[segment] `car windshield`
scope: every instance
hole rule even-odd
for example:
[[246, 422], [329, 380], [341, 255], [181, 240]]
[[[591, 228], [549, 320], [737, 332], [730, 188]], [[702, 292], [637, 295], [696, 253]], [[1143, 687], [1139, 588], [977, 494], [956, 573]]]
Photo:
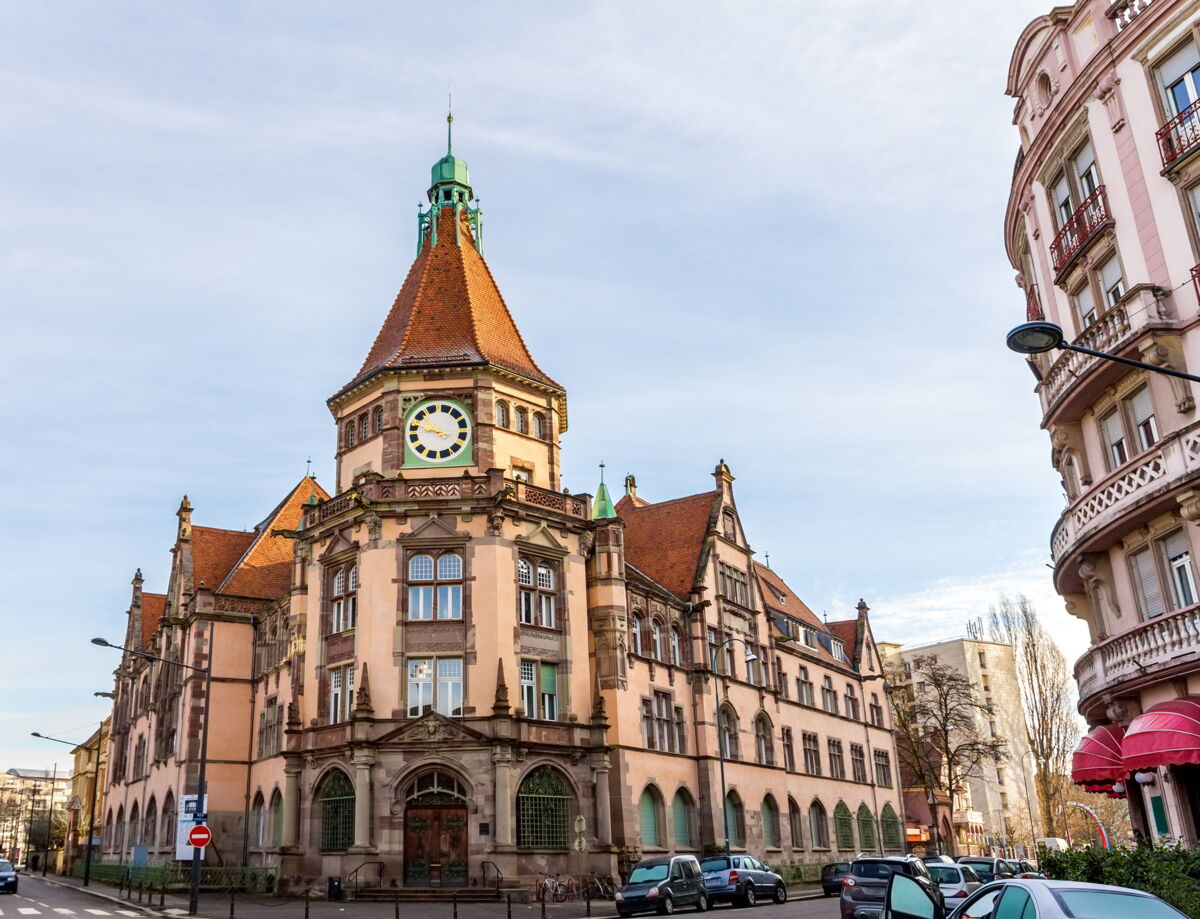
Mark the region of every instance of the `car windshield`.
[[13, 870], [10, 862], [6, 860], [0, 860], [0, 872], [9, 872]]
[[995, 869], [992, 863], [984, 861], [971, 861], [965, 860], [961, 863], [968, 865], [975, 871], [982, 881], [989, 882], [995, 878]]
[[873, 861], [852, 862], [850, 873], [855, 877], [871, 879], [886, 879], [892, 872], [893, 868], [889, 863]]
[[729, 867], [730, 859], [723, 857], [707, 858], [701, 862], [701, 869], [707, 872], [727, 870]]
[[629, 883], [633, 884], [646, 883], [665, 880], [668, 874], [668, 864], [659, 864], [640, 866], [635, 867], [629, 878]]
[[1132, 916], [1142, 919], [1180, 919], [1184, 914], [1156, 897], [1125, 893], [1114, 890], [1082, 889], [1059, 889], [1054, 891], [1055, 897], [1070, 915], [1084, 919], [1128, 919]]
[[950, 866], [936, 865], [929, 865], [928, 869], [934, 881], [939, 884], [957, 884], [960, 880], [958, 869]]

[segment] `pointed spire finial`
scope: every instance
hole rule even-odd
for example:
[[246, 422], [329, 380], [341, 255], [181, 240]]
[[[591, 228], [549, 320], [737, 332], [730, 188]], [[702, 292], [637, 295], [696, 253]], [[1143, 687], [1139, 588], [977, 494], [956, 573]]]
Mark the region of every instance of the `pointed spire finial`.
[[447, 122], [448, 126], [447, 141], [447, 156], [452, 156], [452, 125], [453, 121], [452, 108], [452, 85], [448, 82], [448, 107]]
[[600, 482], [593, 502], [592, 519], [596, 520], [600, 519], [615, 518], [617, 514], [604, 480], [604, 471], [605, 465], [602, 461], [599, 465], [600, 469]]
[[600, 474], [600, 478], [601, 484], [604, 484], [604, 474], [605, 464], [602, 460], [599, 464]]
[[312, 467], [311, 455], [309, 455], [306, 460], [306, 477], [312, 478], [311, 465]]
[[770, 556], [769, 551], [765, 551], [765, 559], [766, 567], [770, 568]]

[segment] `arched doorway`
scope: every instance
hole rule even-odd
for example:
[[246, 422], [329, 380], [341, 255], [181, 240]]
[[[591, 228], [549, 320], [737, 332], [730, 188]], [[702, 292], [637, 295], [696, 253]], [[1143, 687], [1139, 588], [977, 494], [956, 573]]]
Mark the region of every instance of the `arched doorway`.
[[465, 790], [456, 777], [444, 771], [434, 770], [419, 775], [405, 787], [403, 794], [404, 806], [404, 882], [407, 887], [460, 887], [466, 885], [468, 878], [467, 811]]

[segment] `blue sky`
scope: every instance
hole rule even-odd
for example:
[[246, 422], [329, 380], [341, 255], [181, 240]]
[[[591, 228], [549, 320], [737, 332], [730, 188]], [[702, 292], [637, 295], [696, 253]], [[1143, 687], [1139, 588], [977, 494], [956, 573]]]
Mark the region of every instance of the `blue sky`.
[[630, 471], [653, 501], [710, 489], [712, 466], [725, 457], [752, 544], [816, 611], [843, 618], [865, 597], [879, 638], [918, 642], [956, 635], [1002, 591], [1029, 593], [1073, 660], [1087, 638], [1050, 589], [1047, 538], [1062, 503], [1028, 370], [1002, 343], [1024, 309], [1002, 246], [1002, 217], [1018, 141], [1004, 87], [1012, 44], [1042, 3], [844, 0], [822, 5], [777, 2], [407, 3], [13, 3], [0, 8], [0, 301], [4, 333], [0, 454], [10, 480], [0, 530], [6, 642], [0, 681], [3, 766], [47, 767], [60, 750], [27, 737], [30, 730], [81, 740], [105, 711], [91, 692], [110, 688], [115, 656], [87, 643], [95, 633], [119, 639], [134, 568], [164, 589], [179, 497], [190, 494], [197, 524], [250, 527], [302, 476], [310, 453], [320, 480], [330, 485], [335, 431], [323, 402], [357, 371], [415, 253], [415, 211], [443, 145], [446, 83], [455, 85], [455, 151], [468, 161], [486, 216], [486, 257], [537, 360], [570, 391], [571, 428], [564, 438], [565, 485], [591, 492], [602, 459], [613, 483]]

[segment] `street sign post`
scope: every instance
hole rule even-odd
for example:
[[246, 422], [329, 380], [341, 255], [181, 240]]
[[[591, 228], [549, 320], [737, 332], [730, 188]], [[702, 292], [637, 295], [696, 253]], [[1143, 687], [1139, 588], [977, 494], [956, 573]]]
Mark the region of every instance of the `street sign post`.
[[177, 824], [175, 840], [175, 856], [177, 860], [190, 862], [193, 856], [193, 851], [198, 848], [202, 861], [205, 856], [205, 848], [199, 847], [193, 847], [188, 840], [189, 833], [197, 825], [205, 823], [203, 816], [197, 812], [197, 795], [182, 795], [180, 799], [177, 815]]
[[192, 827], [188, 834], [188, 844], [194, 847], [202, 848], [208, 845], [212, 838], [212, 834], [207, 825], [199, 824]]

